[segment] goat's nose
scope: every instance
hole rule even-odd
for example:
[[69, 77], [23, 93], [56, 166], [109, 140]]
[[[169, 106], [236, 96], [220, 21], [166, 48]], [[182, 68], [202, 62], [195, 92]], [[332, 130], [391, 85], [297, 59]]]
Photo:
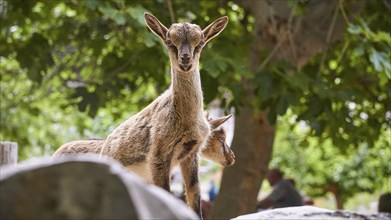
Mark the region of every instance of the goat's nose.
[[184, 55], [183, 53], [181, 57], [182, 61], [187, 62], [190, 60], [190, 55], [186, 53]]

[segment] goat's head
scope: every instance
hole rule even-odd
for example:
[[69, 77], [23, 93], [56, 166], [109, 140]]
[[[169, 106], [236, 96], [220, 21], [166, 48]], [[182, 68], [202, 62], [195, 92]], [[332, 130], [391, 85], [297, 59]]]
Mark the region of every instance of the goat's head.
[[218, 35], [225, 27], [228, 22], [228, 17], [225, 16], [220, 18], [213, 22], [204, 29], [202, 30], [198, 25], [187, 23], [175, 23], [168, 29], [155, 17], [151, 14], [145, 12], [144, 17], [145, 21], [150, 30], [160, 38], [168, 49], [169, 55], [171, 62], [172, 68], [180, 72], [188, 72], [193, 70], [198, 67], [199, 63], [200, 52], [207, 42]]
[[208, 138], [206, 147], [202, 150], [201, 155], [206, 158], [222, 165], [223, 166], [228, 166], [232, 165], [235, 161], [235, 157], [234, 153], [230, 148], [226, 142], [226, 133], [224, 128], [217, 128], [222, 124], [228, 120], [232, 115], [225, 116], [220, 118], [212, 119], [208, 118], [208, 112], [205, 110], [204, 114], [208, 121], [210, 125], [211, 129], [211, 133]]
[[216, 130], [213, 130], [208, 138], [206, 148], [202, 150], [201, 155], [206, 158], [222, 165], [223, 166], [228, 166], [233, 165], [235, 161], [235, 157], [234, 153], [227, 144], [226, 141], [226, 133], [224, 129], [225, 128], [220, 128]]

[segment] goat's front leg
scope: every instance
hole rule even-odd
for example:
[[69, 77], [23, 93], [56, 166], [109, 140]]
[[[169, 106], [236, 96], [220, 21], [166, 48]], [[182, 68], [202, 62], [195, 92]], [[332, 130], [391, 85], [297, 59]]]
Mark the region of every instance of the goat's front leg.
[[193, 153], [181, 161], [180, 165], [183, 178], [185, 186], [185, 193], [187, 202], [190, 207], [197, 213], [200, 218], [202, 218], [200, 188], [198, 172], [199, 164], [199, 157], [197, 153]]
[[170, 192], [170, 172], [171, 158], [169, 158], [159, 150], [158, 149], [155, 153], [154, 151], [153, 157], [151, 161], [151, 166], [152, 180], [154, 184], [164, 189], [169, 192]]

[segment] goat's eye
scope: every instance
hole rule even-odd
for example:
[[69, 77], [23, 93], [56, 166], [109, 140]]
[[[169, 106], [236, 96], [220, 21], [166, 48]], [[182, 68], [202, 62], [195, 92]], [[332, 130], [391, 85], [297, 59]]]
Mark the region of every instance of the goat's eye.
[[174, 46], [171, 40], [167, 40], [166, 43], [167, 46], [170, 47]]
[[225, 140], [225, 137], [221, 137], [220, 140], [223, 144]]

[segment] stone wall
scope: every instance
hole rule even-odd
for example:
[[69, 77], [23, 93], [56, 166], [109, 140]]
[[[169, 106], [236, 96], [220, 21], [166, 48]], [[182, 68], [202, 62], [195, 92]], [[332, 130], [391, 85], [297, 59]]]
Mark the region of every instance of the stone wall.
[[312, 206], [300, 206], [298, 207], [281, 208], [270, 210], [268, 210], [256, 213], [245, 215], [240, 216], [233, 219], [238, 220], [294, 220], [310, 220], [308, 219], [317, 220], [344, 220], [348, 219], [353, 220], [391, 220], [391, 215], [387, 213], [383, 213], [372, 215], [364, 215], [356, 213], [344, 211], [337, 211], [320, 208]]
[[125, 170], [119, 165], [115, 161], [93, 157], [78, 157], [61, 158], [56, 160], [42, 159], [21, 164], [14, 167], [1, 167], [0, 178], [0, 219], [42, 219], [100, 219], [104, 220], [125, 219], [198, 219], [197, 215], [182, 202], [160, 188], [145, 183], [135, 175]]

